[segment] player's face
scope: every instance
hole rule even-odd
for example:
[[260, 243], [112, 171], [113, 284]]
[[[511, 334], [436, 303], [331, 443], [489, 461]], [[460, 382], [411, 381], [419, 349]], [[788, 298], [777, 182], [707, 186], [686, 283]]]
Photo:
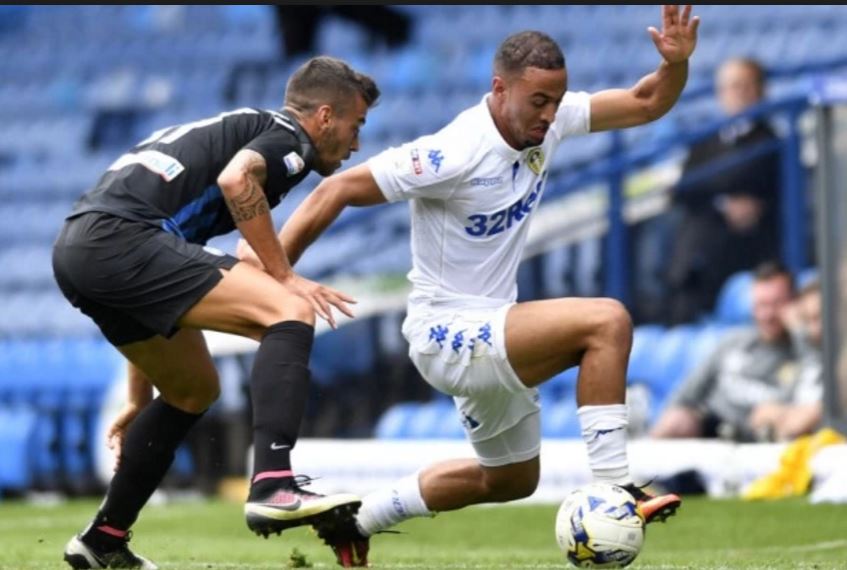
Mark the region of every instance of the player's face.
[[[523, 70], [520, 75], [507, 78], [495, 78], [493, 91], [495, 98], [501, 98], [502, 119], [508, 132], [506, 138], [510, 145], [519, 150], [541, 144], [555, 119], [556, 113], [567, 88], [567, 75], [565, 69], [551, 70], [530, 67]], [[499, 86], [498, 79], [502, 82]]]
[[349, 158], [352, 152], [359, 151], [359, 130], [365, 123], [368, 107], [364, 100], [361, 96], [357, 96], [354, 103], [333, 111], [328, 121], [324, 124], [320, 135], [315, 141], [317, 156], [315, 170], [323, 176], [329, 176], [341, 166], [343, 161]]
[[752, 289], [753, 315], [761, 338], [766, 341], [774, 341], [783, 336], [786, 332], [782, 317], [782, 313], [792, 298], [791, 282], [784, 276], [775, 276], [769, 279], [755, 282]]

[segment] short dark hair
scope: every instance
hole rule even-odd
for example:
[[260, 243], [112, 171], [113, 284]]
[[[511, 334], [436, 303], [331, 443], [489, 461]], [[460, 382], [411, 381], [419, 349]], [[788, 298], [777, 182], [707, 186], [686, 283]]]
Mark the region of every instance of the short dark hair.
[[307, 113], [313, 111], [322, 105], [327, 104], [337, 107], [345, 107], [356, 94], [360, 95], [369, 107], [374, 106], [380, 95], [380, 91], [372, 78], [356, 71], [340, 59], [326, 56], [312, 57], [292, 74], [286, 86], [285, 105], [301, 112]]
[[537, 31], [525, 31], [508, 36], [498, 47], [494, 60], [494, 73], [499, 74], [506, 74], [519, 73], [528, 67], [533, 67], [550, 70], [563, 69], [565, 65], [565, 58], [558, 44], [547, 34]]
[[779, 277], [783, 277], [788, 280], [791, 290], [794, 291], [794, 276], [782, 262], [775, 260], [763, 261], [754, 269], [753, 276], [755, 282], [767, 281]]

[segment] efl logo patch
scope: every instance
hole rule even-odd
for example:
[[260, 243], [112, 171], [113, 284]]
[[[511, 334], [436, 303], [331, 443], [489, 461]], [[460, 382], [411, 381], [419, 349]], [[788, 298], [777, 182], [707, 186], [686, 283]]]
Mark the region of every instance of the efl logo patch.
[[305, 166], [305, 164], [303, 160], [296, 152], [292, 151], [283, 158], [287, 171], [287, 176], [294, 176], [302, 171]]
[[415, 148], [410, 151], [410, 154], [412, 162], [413, 171], [415, 175], [421, 175], [423, 171], [421, 163], [418, 149]]
[[222, 257], [226, 255], [225, 252], [217, 248], [210, 246], [203, 246], [203, 250], [213, 255], [217, 256]]
[[536, 175], [540, 174], [543, 168], [545, 160], [545, 156], [543, 152], [540, 148], [535, 148], [528, 153], [527, 160], [527, 165]]

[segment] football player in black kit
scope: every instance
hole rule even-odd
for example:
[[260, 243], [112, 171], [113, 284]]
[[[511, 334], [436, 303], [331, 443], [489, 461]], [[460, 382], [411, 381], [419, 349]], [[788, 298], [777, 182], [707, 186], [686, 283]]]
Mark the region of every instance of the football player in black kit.
[[[116, 160], [92, 189], [76, 203], [54, 245], [53, 263], [56, 280], [69, 301], [96, 322], [105, 336], [129, 360], [129, 399], [109, 430], [110, 444], [118, 453], [118, 465], [102, 505], [89, 526], [67, 544], [63, 558], [74, 568], [157, 568], [152, 562], [129, 551], [130, 528], [165, 474], [183, 437], [219, 395], [219, 379], [201, 332], [202, 328], [241, 335], [260, 341], [250, 380], [254, 435], [254, 472], [245, 511], [248, 528], [263, 535], [310, 523], [323, 532], [353, 515], [360, 503], [358, 497], [349, 494], [319, 495], [302, 489], [303, 476], [293, 476], [289, 453], [295, 445], [307, 396], [310, 374], [308, 368], [316, 313], [335, 327], [331, 306], [350, 316], [349, 296], [294, 274], [274, 230], [270, 210], [312, 170], [326, 177], [358, 148], [359, 130], [380, 93], [373, 80], [332, 57], [317, 57], [306, 62], [288, 80], [283, 108], [278, 112], [246, 108], [158, 131]], [[265, 272], [204, 245], [210, 238], [238, 229], [263, 262]], [[161, 395], [152, 399], [154, 385]]]

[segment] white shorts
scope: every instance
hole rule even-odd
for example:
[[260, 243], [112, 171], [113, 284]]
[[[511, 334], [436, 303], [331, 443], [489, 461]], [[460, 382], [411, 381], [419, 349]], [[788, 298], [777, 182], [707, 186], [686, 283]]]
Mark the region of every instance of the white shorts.
[[483, 465], [496, 466], [526, 461], [538, 455], [540, 448], [539, 396], [536, 389], [527, 388], [518, 377], [507, 358], [505, 343], [505, 316], [514, 303], [508, 303], [494, 309], [447, 309], [410, 312], [403, 326], [403, 333], [410, 344], [409, 356], [424, 379], [437, 390], [452, 396], [467, 434]]

